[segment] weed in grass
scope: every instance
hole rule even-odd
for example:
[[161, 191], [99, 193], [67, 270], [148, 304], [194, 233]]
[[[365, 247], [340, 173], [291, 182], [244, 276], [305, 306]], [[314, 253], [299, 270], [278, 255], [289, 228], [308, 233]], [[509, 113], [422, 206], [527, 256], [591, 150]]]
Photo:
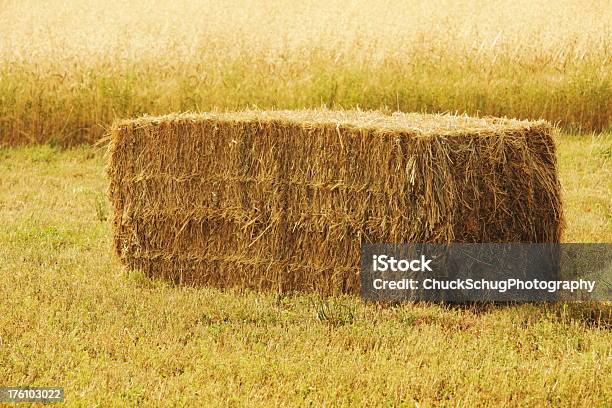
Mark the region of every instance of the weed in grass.
[[315, 314], [317, 321], [336, 327], [337, 326], [341, 326], [354, 323], [355, 318], [354, 307], [347, 303], [342, 302], [341, 300], [319, 297], [313, 300], [313, 306], [315, 310]]

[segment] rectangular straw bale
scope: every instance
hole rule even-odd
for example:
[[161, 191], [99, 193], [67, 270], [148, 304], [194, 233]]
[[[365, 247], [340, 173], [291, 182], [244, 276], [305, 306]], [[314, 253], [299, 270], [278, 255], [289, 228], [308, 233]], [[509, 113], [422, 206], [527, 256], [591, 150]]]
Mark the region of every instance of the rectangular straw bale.
[[377, 112], [306, 110], [189, 114], [149, 117], [119, 122], [112, 129], [109, 167], [110, 185], [109, 194], [114, 206], [115, 250], [129, 268], [138, 268], [149, 275], [191, 284], [281, 290], [314, 290], [327, 294], [359, 291], [359, 260], [361, 243], [452, 242], [559, 242], [562, 224], [562, 211], [552, 130], [549, 123], [446, 115], [395, 114], [387, 116]]

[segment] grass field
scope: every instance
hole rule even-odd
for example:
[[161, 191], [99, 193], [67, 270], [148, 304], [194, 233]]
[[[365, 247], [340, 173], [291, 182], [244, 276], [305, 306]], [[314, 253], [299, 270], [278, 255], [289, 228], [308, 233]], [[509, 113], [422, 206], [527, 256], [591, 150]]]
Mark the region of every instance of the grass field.
[[[528, 305], [507, 307], [459, 308], [431, 305], [375, 306], [350, 296], [322, 300], [313, 295], [300, 294], [283, 296], [170, 286], [124, 270], [113, 255], [102, 150], [89, 147], [60, 150], [47, 146], [0, 149], [0, 373], [1, 385], [64, 385], [69, 406], [232, 405], [356, 405], [374, 405], [531, 406], [611, 406], [612, 358], [611, 310], [609, 305]], [[611, 134], [595, 136], [560, 136], [559, 143], [560, 170], [568, 221], [565, 242], [612, 242], [612, 178], [610, 174]]]
[[115, 0], [50, 0], [44, 8], [35, 0], [4, 1], [0, 1], [0, 144], [47, 142], [66, 145], [97, 140], [114, 118], [188, 110], [233, 109], [248, 106], [292, 108], [319, 106], [377, 108], [429, 112], [452, 111], [533, 119], [544, 118], [568, 128], [595, 131], [610, 129], [612, 107], [611, 8], [606, 1], [565, 0], [560, 2], [519, 0], [430, 2], [422, 0], [378, 2], [372, 0], [296, 2], [281, 0], [254, 3], [246, 1], [142, 0], [128, 3]]

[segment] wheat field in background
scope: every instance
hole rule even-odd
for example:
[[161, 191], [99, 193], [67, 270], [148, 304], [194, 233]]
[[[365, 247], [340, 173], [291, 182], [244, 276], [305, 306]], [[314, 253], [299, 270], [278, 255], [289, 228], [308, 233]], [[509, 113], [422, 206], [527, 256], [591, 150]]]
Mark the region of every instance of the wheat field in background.
[[243, 108], [357, 107], [409, 111], [440, 112], [444, 111], [534, 119], [544, 118], [571, 130], [598, 131], [609, 129], [612, 109], [611, 29], [612, 7], [609, 1], [444, 1], [433, 3], [418, 0], [381, 2], [372, 1], [269, 1], [265, 2], [176, 0], [120, 2], [114, 1], [39, 1], [0, 1], [0, 144], [50, 142], [69, 144], [97, 141], [114, 119], [144, 114]]

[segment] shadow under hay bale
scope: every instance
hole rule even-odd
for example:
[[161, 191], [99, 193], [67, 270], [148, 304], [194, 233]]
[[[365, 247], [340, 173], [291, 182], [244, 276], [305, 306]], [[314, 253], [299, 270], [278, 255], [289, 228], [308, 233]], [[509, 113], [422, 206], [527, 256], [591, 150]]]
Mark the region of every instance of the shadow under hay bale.
[[251, 111], [231, 113], [185, 114], [143, 118], [119, 122], [113, 127], [109, 166], [110, 196], [114, 206], [114, 227], [116, 251], [126, 266], [181, 283], [277, 290], [314, 290], [323, 294], [358, 293], [361, 243], [446, 242], [559, 242], [562, 225], [562, 211], [552, 129], [548, 123], [445, 115], [396, 114], [387, 116], [376, 112], [306, 110], [302, 111]]

